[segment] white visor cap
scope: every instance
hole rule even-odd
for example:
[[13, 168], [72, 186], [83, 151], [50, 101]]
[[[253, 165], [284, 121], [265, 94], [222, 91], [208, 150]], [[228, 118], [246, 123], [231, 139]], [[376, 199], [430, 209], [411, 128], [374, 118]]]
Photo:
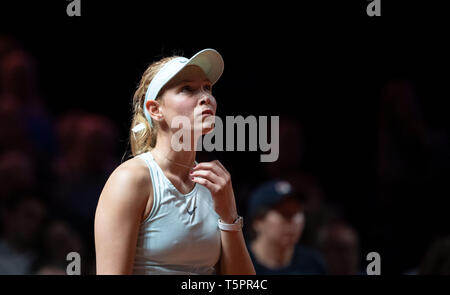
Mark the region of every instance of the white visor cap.
[[215, 49], [204, 49], [195, 54], [194, 56], [189, 59], [183, 57], [179, 57], [172, 60], [165, 64], [152, 80], [147, 90], [143, 107], [144, 109], [144, 113], [151, 127], [152, 125], [152, 121], [147, 109], [146, 106], [147, 101], [156, 99], [161, 89], [178, 73], [185, 67], [189, 65], [197, 65], [202, 69], [209, 80], [212, 84], [216, 83], [222, 74], [224, 69], [224, 62], [222, 57]]

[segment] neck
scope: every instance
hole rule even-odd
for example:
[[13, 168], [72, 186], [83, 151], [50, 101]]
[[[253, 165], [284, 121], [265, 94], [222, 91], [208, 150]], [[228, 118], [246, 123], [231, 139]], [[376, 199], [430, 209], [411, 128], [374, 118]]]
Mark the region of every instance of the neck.
[[177, 151], [173, 150], [171, 144], [170, 137], [166, 136], [158, 136], [157, 142], [155, 146], [152, 151], [152, 154], [160, 167], [165, 171], [167, 171], [171, 174], [182, 176], [182, 178], [190, 178], [189, 173], [191, 168], [195, 166], [195, 161], [196, 153], [195, 148], [187, 151], [183, 150]]
[[294, 249], [295, 245], [282, 245], [266, 240], [262, 237], [257, 237], [251, 244], [251, 248], [254, 255], [258, 262], [268, 268], [272, 269], [281, 268], [289, 265], [291, 261], [292, 257], [294, 253]]

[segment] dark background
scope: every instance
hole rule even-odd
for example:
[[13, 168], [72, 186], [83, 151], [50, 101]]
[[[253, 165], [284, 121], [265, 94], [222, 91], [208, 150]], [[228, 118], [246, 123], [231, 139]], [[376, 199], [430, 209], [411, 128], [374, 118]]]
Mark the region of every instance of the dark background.
[[[56, 117], [70, 110], [77, 109], [107, 115], [120, 129], [116, 150], [119, 160], [128, 149], [127, 141], [131, 116], [131, 99], [142, 74], [150, 62], [175, 53], [188, 57], [204, 48], [214, 48], [222, 54], [225, 62], [224, 74], [213, 90], [219, 106], [217, 116], [260, 115], [296, 118], [304, 128], [305, 151], [299, 169], [312, 174], [319, 179], [327, 199], [343, 208], [347, 220], [357, 229], [361, 239], [363, 255], [371, 251], [380, 251], [384, 273], [402, 273], [417, 266], [433, 238], [449, 232], [446, 214], [449, 193], [445, 186], [448, 169], [437, 173], [438, 177], [428, 177], [417, 190], [407, 186], [400, 188], [397, 197], [386, 206], [378, 197], [381, 189], [376, 171], [377, 135], [382, 89], [390, 80], [407, 79], [415, 88], [421, 111], [428, 126], [448, 134], [450, 121], [447, 107], [449, 75], [448, 19], [443, 9], [424, 1], [420, 3], [382, 1], [382, 16], [369, 18], [364, 11], [368, 1], [318, 1], [314, 4], [301, 2], [294, 4], [266, 2], [223, 4], [210, 2], [202, 4], [182, 3], [156, 4], [124, 1], [112, 2], [82, 1], [82, 17], [67, 17], [65, 10], [68, 1], [23, 2], [1, 5], [1, 30], [16, 39], [37, 60], [40, 91], [51, 114]], [[258, 161], [260, 152], [214, 153], [231, 172], [240, 208], [244, 209], [248, 191], [239, 186], [252, 188], [262, 181], [262, 164]]]

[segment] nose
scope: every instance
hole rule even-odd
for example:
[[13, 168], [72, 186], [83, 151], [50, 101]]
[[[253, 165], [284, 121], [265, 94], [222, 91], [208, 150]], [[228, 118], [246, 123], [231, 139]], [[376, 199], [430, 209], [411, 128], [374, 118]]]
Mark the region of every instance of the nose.
[[212, 98], [210, 94], [205, 92], [204, 92], [201, 97], [200, 104], [201, 105], [209, 104], [210, 106], [212, 103]]

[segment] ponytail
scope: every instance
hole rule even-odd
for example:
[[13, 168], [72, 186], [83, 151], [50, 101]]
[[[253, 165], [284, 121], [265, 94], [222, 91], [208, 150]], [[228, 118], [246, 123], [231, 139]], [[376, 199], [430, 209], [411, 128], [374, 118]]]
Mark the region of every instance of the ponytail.
[[[177, 56], [167, 57], [153, 63], [147, 68], [142, 77], [138, 87], [133, 97], [133, 110], [132, 119], [129, 137], [130, 137], [130, 142], [132, 157], [149, 151], [156, 146], [158, 125], [157, 122], [153, 122], [152, 127], [146, 118], [144, 112], [144, 108], [145, 94], [150, 83], [160, 69], [168, 62], [173, 59], [177, 58]], [[155, 100], [160, 100], [160, 95], [157, 99]]]

